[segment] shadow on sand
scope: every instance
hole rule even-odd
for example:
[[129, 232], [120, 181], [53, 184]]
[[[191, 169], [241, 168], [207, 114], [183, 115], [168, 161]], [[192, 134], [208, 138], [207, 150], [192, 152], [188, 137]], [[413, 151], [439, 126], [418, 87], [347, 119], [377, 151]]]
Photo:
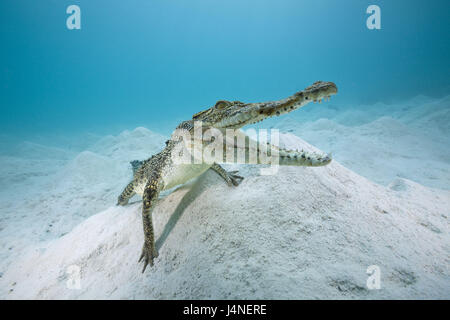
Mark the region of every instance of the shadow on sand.
[[185, 194], [166, 224], [163, 231], [160, 236], [155, 243], [156, 249], [159, 251], [162, 246], [173, 229], [178, 221], [181, 217], [184, 211], [205, 189], [212, 184], [223, 182], [219, 176], [210, 170], [208, 170], [199, 177], [194, 181], [183, 186], [177, 189], [178, 190], [181, 188], [190, 188], [190, 190]]

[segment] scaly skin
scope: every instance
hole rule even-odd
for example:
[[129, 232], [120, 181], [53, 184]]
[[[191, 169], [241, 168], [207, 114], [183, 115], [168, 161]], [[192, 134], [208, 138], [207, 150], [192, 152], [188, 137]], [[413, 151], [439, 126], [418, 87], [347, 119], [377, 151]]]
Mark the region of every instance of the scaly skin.
[[[176, 130], [161, 152], [144, 161], [133, 161], [132, 165], [134, 173], [134, 177], [118, 198], [118, 205], [125, 205], [134, 194], [140, 194], [143, 198], [143, 204], [142, 215], [145, 240], [140, 260], [144, 260], [143, 273], [148, 264], [153, 265], [153, 260], [158, 255], [155, 245], [154, 233], [151, 214], [161, 191], [184, 183], [210, 169], [215, 171], [231, 186], [236, 186], [242, 181], [243, 177], [236, 175], [236, 171], [228, 172], [217, 163], [184, 164], [174, 163], [174, 154], [180, 151], [180, 141]], [[215, 128], [223, 131], [227, 129], [238, 129], [274, 116], [285, 114], [304, 106], [310, 102], [319, 102], [337, 93], [337, 88], [334, 83], [317, 81], [309, 87], [285, 99], [261, 103], [250, 103], [219, 101], [212, 107], [194, 115], [192, 120], [182, 122], [177, 128], [187, 130], [190, 134], [194, 135], [194, 121], [202, 121], [202, 129]], [[282, 149], [268, 143], [268, 155], [275, 152], [279, 154], [279, 165], [302, 166], [322, 166], [332, 162], [329, 155]], [[246, 162], [253, 150], [246, 144], [244, 146], [234, 145], [233, 152], [240, 148], [244, 151]], [[231, 151], [224, 146], [223, 153], [224, 163], [226, 163], [226, 154]], [[256, 152], [261, 152], [260, 147], [256, 146]], [[257, 163], [262, 163], [258, 156]], [[203, 144], [211, 141], [202, 141]]]

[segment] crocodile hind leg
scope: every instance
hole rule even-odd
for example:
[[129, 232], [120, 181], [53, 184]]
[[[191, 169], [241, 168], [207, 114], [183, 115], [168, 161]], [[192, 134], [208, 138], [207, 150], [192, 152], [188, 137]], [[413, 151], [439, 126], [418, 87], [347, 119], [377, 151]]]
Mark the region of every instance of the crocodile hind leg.
[[133, 197], [135, 193], [134, 188], [134, 181], [131, 181], [126, 187], [118, 198], [117, 206], [118, 205], [126, 205], [131, 197]]
[[223, 167], [216, 163], [215, 163], [211, 166], [211, 170], [212, 169], [216, 172], [226, 181], [229, 186], [237, 186], [241, 183], [244, 178], [244, 177], [235, 174], [239, 171], [226, 171]]
[[158, 197], [163, 185], [161, 177], [159, 174], [154, 174], [148, 181], [145, 187], [143, 195], [143, 202], [142, 215], [144, 235], [145, 239], [141, 255], [139, 259], [139, 262], [143, 260], [144, 264], [142, 272], [144, 272], [149, 263], [152, 267], [154, 258], [156, 258], [158, 254], [155, 246], [154, 231], [152, 220], [152, 211], [157, 201]]

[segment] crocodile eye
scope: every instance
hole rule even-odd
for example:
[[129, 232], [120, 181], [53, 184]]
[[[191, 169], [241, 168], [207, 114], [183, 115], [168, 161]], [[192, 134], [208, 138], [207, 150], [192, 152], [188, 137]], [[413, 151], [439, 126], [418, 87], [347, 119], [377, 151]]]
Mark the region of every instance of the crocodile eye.
[[220, 108], [224, 108], [230, 105], [231, 103], [229, 101], [219, 100], [221, 101], [217, 101], [215, 105], [215, 108], [222, 109]]

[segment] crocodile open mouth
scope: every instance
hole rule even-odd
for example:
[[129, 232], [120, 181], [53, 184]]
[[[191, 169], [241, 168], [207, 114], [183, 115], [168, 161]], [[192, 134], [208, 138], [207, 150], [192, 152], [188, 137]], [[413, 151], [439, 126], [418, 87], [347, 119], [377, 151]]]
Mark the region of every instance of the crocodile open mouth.
[[335, 84], [331, 82], [326, 82], [318, 81], [309, 87], [285, 99], [261, 103], [239, 104], [234, 105], [230, 101], [228, 106], [225, 106], [226, 110], [221, 110], [219, 111], [225, 114], [212, 126], [223, 128], [239, 128], [247, 125], [254, 124], [269, 118], [289, 113], [311, 102], [318, 103], [329, 100], [331, 96], [337, 93], [337, 88]]

